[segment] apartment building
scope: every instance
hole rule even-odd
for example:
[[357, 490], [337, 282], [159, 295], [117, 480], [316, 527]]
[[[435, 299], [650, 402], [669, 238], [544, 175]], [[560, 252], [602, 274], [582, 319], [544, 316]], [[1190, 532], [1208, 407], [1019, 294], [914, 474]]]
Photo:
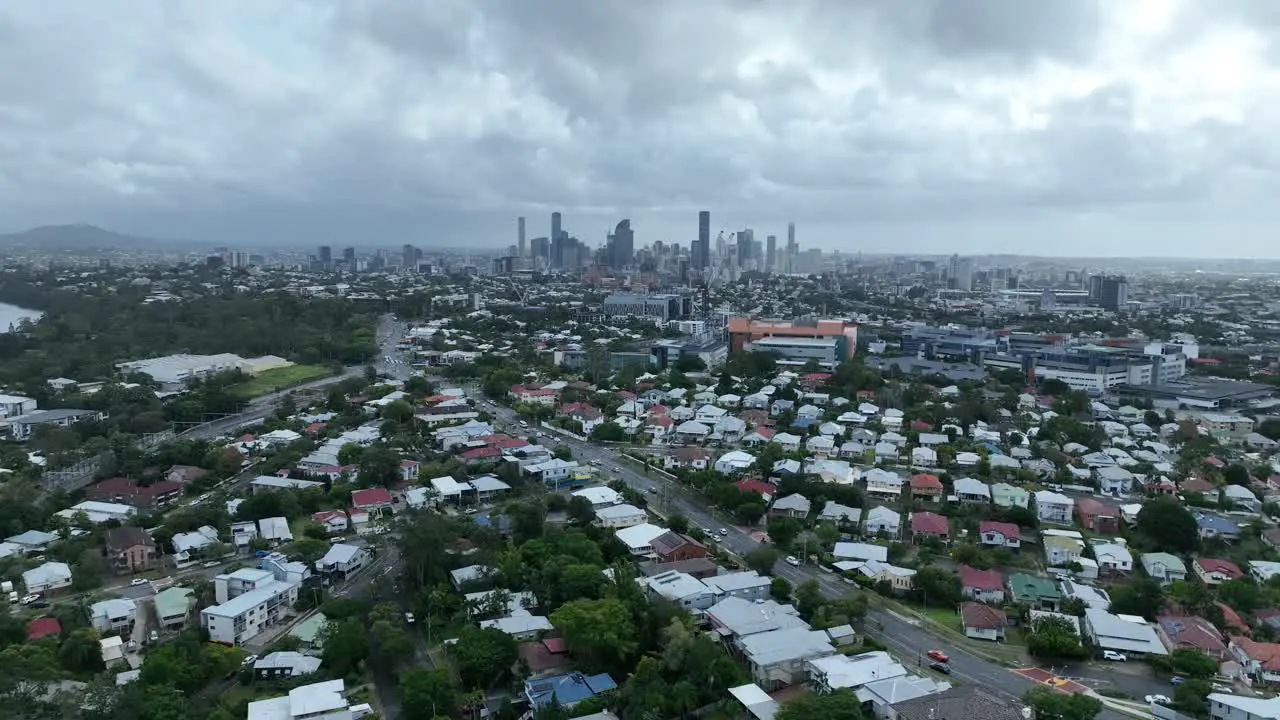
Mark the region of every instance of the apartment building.
[[299, 583], [278, 580], [271, 571], [247, 568], [215, 577], [215, 598], [218, 604], [201, 611], [201, 624], [208, 632], [212, 641], [233, 645], [238, 645], [260, 634], [263, 630], [276, 624], [289, 615], [298, 597]]

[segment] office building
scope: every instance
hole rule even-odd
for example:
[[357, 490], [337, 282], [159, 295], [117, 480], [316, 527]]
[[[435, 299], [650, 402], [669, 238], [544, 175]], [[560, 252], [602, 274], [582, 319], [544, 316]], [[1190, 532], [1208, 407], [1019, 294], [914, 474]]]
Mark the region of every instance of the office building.
[[603, 305], [604, 314], [609, 317], [625, 316], [638, 317], [652, 317], [664, 322], [683, 319], [692, 314], [692, 297], [688, 295], [669, 294], [615, 293], [606, 298]]
[[332, 250], [330, 246], [325, 245], [320, 247], [319, 245], [317, 257], [318, 261], [323, 268], [328, 269], [332, 263]]
[[517, 218], [517, 253], [518, 257], [522, 258], [526, 257], [526, 219], [523, 215]]
[[562, 217], [560, 212], [553, 212], [551, 216], [551, 226], [550, 239], [553, 244], [558, 240], [559, 240], [562, 232]]
[[766, 241], [765, 270], [770, 273], [774, 272], [776, 266], [777, 256], [777, 240], [776, 236], [771, 234], [767, 236]]
[[534, 269], [542, 270], [546, 268], [550, 258], [550, 243], [548, 237], [535, 237], [530, 242], [530, 255], [533, 260], [533, 265]]
[[354, 247], [348, 247], [343, 249], [343, 262], [349, 267], [354, 266], [356, 258], [356, 251]]
[[1113, 312], [1126, 309], [1129, 299], [1129, 291], [1127, 279], [1120, 275], [1097, 275], [1090, 278], [1089, 291], [1089, 300], [1093, 304]]
[[967, 258], [962, 258], [954, 254], [950, 259], [948, 270], [948, 285], [952, 289], [968, 292], [973, 289], [973, 270], [972, 261]]
[[402, 246], [401, 259], [402, 268], [406, 270], [416, 270], [420, 253], [416, 247], [410, 244], [406, 244]]
[[757, 320], [744, 316], [731, 317], [728, 325], [729, 345], [730, 351], [747, 351], [774, 352], [789, 360], [797, 361], [802, 364], [813, 358], [826, 365], [832, 365], [853, 357], [857, 342], [857, 324], [841, 320], [808, 318], [791, 321], [777, 321]]
[[784, 272], [789, 273], [799, 272], [797, 266], [798, 262], [799, 248], [796, 240], [795, 225], [794, 221], [788, 224], [788, 236], [786, 248], [785, 262], [783, 264], [783, 268]]

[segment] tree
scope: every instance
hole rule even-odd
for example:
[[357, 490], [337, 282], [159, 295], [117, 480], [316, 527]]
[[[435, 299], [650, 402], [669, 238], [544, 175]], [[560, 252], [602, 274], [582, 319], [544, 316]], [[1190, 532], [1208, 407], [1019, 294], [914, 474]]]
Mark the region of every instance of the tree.
[[400, 674], [399, 688], [402, 705], [402, 716], [408, 720], [432, 720], [436, 718], [453, 717], [458, 706], [458, 691], [453, 685], [447, 670], [439, 669], [416, 668]]
[[1158, 582], [1149, 578], [1143, 578], [1126, 585], [1112, 587], [1109, 611], [1116, 614], [1138, 615], [1152, 620], [1159, 613], [1164, 604], [1164, 590]]
[[638, 634], [631, 613], [622, 601], [612, 598], [595, 600], [585, 599], [570, 601], [552, 613], [551, 622], [563, 633], [568, 650], [590, 667], [619, 671], [624, 670], [639, 649]]
[[1207, 713], [1208, 708], [1207, 697], [1213, 690], [1211, 681], [1201, 678], [1191, 678], [1174, 687], [1173, 701], [1176, 710], [1197, 717], [1204, 717]]
[[864, 720], [865, 716], [861, 708], [861, 702], [850, 689], [844, 688], [831, 693], [821, 694], [812, 693], [799, 696], [784, 703], [775, 715], [775, 720], [812, 720], [817, 717], [826, 720]]
[[928, 606], [955, 608], [962, 598], [962, 584], [960, 579], [956, 574], [934, 567], [926, 567], [919, 570], [913, 577], [913, 589], [920, 601]]
[[1252, 482], [1248, 468], [1242, 464], [1237, 462], [1233, 462], [1226, 467], [1224, 471], [1224, 478], [1227, 484], [1234, 485], [1247, 486]]
[[518, 657], [517, 643], [510, 635], [495, 628], [481, 628], [468, 624], [459, 633], [457, 641], [451, 648], [460, 680], [466, 687], [489, 687], [506, 674]]
[[590, 436], [591, 440], [598, 442], [625, 442], [627, 438], [625, 431], [615, 422], [611, 421], [607, 421], [596, 424], [592, 429]]
[[796, 608], [801, 617], [811, 621], [815, 614], [824, 603], [820, 585], [816, 579], [811, 579], [795, 587], [794, 593], [796, 600]]
[[791, 592], [792, 588], [790, 582], [785, 578], [776, 575], [771, 581], [770, 586], [770, 593], [772, 598], [778, 602], [783, 603], [789, 603], [791, 598]]
[[1028, 652], [1034, 657], [1048, 659], [1082, 659], [1088, 656], [1087, 650], [1082, 646], [1079, 634], [1073, 625], [1065, 619], [1054, 617], [1043, 617], [1034, 621], [1027, 637]]
[[1153, 546], [1165, 551], [1176, 553], [1189, 553], [1199, 548], [1199, 531], [1197, 523], [1192, 513], [1174, 498], [1160, 497], [1144, 504], [1138, 514], [1136, 521], [1136, 530]]
[[375, 446], [365, 449], [359, 462], [359, 470], [357, 476], [357, 483], [363, 487], [390, 487], [400, 481], [400, 459], [395, 452], [388, 448], [380, 446]]
[[745, 558], [747, 566], [751, 569], [762, 575], [767, 575], [772, 573], [773, 568], [781, 556], [781, 552], [775, 548], [769, 547], [761, 547], [749, 552]]
[[370, 648], [368, 637], [362, 624], [354, 617], [338, 621], [330, 620], [322, 630], [320, 636], [323, 649], [322, 658], [325, 666], [333, 675], [341, 677], [351, 675], [357, 672], [362, 664], [369, 656]]
[[787, 517], [771, 517], [768, 523], [768, 533], [771, 540], [777, 545], [783, 547], [788, 547], [804, 529], [799, 520]]
[[381, 414], [384, 419], [393, 421], [400, 424], [404, 424], [413, 419], [414, 415], [413, 406], [403, 400], [395, 400], [385, 406], [382, 410]]
[[572, 449], [565, 445], [558, 445], [552, 450], [553, 457], [566, 461], [573, 460]]
[[98, 633], [91, 628], [80, 628], [71, 632], [62, 643], [58, 653], [59, 662], [63, 668], [73, 673], [88, 673], [101, 671], [105, 666], [103, 659]]
[[1173, 651], [1170, 658], [1172, 666], [1178, 673], [1194, 678], [1212, 678], [1219, 670], [1219, 662], [1196, 648], [1178, 648]]
[[1091, 720], [1099, 714], [1103, 708], [1101, 701], [1094, 697], [1082, 694], [1060, 692], [1047, 687], [1039, 686], [1028, 691], [1024, 696], [1024, 700], [1034, 713], [1035, 720]]

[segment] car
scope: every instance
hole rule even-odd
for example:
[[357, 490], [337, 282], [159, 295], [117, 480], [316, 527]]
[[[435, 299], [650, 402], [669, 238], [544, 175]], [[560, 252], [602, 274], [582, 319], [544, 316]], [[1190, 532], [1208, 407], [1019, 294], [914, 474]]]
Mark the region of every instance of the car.
[[708, 528], [705, 527], [701, 529], [702, 533], [706, 536], [712, 536], [713, 534], [712, 529]]
[[949, 656], [942, 651], [937, 649], [934, 649], [927, 651], [926, 655], [933, 661], [940, 663], [945, 663], [949, 662]]
[[406, 623], [411, 625], [415, 623], [415, 615], [411, 612], [405, 612], [404, 616]]
[[653, 494], [657, 494], [657, 489], [651, 486], [646, 488], [646, 492]]
[[159, 638], [159, 634], [157, 630], [151, 629], [148, 637], [150, 642], [153, 643], [157, 642]]
[[139, 647], [138, 641], [130, 639], [126, 645], [126, 649], [131, 652], [136, 652]]
[[21, 598], [20, 603], [23, 605], [29, 605], [39, 600], [41, 595], [32, 593], [34, 594], [29, 594]]
[[1105, 650], [1101, 653], [1104, 660], [1118, 662], [1127, 662], [1127, 656], [1119, 652], [1109, 650]]
[[1215, 692], [1227, 694], [1231, 694], [1235, 692], [1233, 687], [1223, 683], [1213, 683], [1211, 687]]
[[1167, 696], [1160, 694], [1154, 694], [1152, 695], [1146, 695], [1144, 699], [1148, 704], [1171, 705], [1171, 699]]
[[719, 531], [719, 535], [724, 536], [728, 536], [729, 532], [727, 528], [720, 528]]
[[1186, 677], [1179, 675], [1175, 675], [1170, 678], [1170, 683], [1173, 685], [1180, 685], [1186, 682]]
[[944, 662], [933, 661], [929, 665], [930, 668], [940, 673], [949, 675], [951, 672], [949, 665]]
[[208, 568], [215, 568], [220, 566], [221, 562], [217, 560], [211, 560], [203, 563], [203, 567]]
[[147, 585], [149, 582], [149, 580], [142, 578], [134, 578], [130, 583], [131, 586], [138, 586]]
[[788, 556], [784, 559], [787, 563], [793, 566], [798, 567], [800, 564], [799, 560], [793, 556]]
[[258, 655], [249, 655], [242, 660], [242, 666], [246, 666], [254, 664], [258, 659]]

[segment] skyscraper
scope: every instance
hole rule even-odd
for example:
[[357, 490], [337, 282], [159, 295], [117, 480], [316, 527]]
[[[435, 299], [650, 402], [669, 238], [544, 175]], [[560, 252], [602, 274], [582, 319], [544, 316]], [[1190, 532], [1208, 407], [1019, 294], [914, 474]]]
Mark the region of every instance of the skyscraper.
[[551, 229], [550, 240], [553, 244], [559, 240], [562, 230], [562, 217], [560, 212], [553, 212], [551, 216]]
[[634, 232], [631, 227], [629, 219], [623, 219], [616, 226], [613, 234], [609, 236], [610, 255], [609, 260], [610, 267], [614, 269], [620, 269], [630, 265], [634, 257]]
[[544, 237], [535, 237], [530, 242], [530, 252], [532, 260], [532, 268], [539, 271], [547, 269], [547, 264], [550, 258], [550, 244], [548, 238]]
[[417, 264], [417, 248], [409, 243], [402, 246], [402, 267], [406, 270], [416, 270]]
[[356, 256], [356, 251], [354, 247], [348, 247], [343, 250], [343, 262], [349, 266], [355, 265], [354, 264]]
[[769, 234], [766, 239], [766, 251], [765, 264], [767, 273], [772, 273], [775, 269], [777, 246], [777, 239], [775, 235]]
[[795, 222], [788, 222], [788, 230], [786, 252], [786, 260], [784, 264], [784, 271], [788, 273], [798, 272], [796, 267], [799, 250], [795, 235]]
[[518, 239], [517, 244], [518, 256], [522, 258], [526, 256], [526, 219], [523, 215], [518, 218]]
[[320, 264], [327, 270], [332, 264], [332, 254], [331, 247], [327, 245], [319, 246], [317, 258]]
[[710, 264], [710, 212], [705, 210], [699, 212], [698, 219], [699, 225], [697, 239], [691, 244], [690, 257], [692, 268], [699, 271], [706, 269]]

